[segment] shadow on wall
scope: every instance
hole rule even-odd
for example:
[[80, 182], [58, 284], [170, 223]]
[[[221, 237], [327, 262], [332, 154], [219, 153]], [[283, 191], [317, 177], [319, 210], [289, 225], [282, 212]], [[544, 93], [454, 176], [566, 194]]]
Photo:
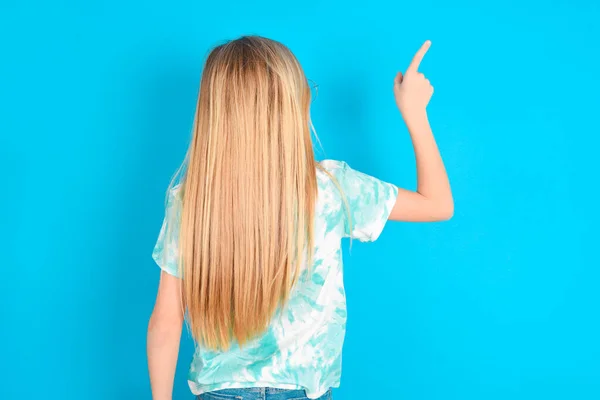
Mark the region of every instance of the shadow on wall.
[[[336, 158], [347, 162], [356, 169], [356, 164], [363, 165], [376, 164], [376, 158], [369, 137], [371, 131], [368, 126], [367, 111], [368, 106], [366, 80], [364, 75], [354, 71], [347, 71], [342, 75], [336, 75], [330, 83], [324, 82], [322, 91], [328, 91], [318, 96], [314, 106], [318, 114], [320, 109], [323, 116], [321, 126], [316, 126], [317, 135], [322, 129], [328, 133], [322, 136], [330, 137], [328, 147], [323, 142], [324, 152], [317, 146], [317, 154], [322, 158]], [[343, 149], [343, 153], [332, 152], [327, 149]]]
[[[200, 72], [195, 68], [196, 62], [173, 54], [166, 54], [146, 64], [152, 66], [153, 74], [144, 74], [129, 87], [132, 101], [137, 104], [131, 116], [133, 131], [128, 133], [131, 137], [130, 160], [119, 187], [113, 194], [114, 207], [117, 212], [116, 221], [111, 239], [116, 262], [106, 266], [114, 277], [106, 288], [105, 297], [111, 312], [105, 328], [109, 336], [106, 351], [110, 359], [108, 364], [114, 367], [110, 378], [115, 381], [113, 398], [126, 400], [150, 398], [150, 393], [146, 362], [146, 330], [156, 293], [160, 271], [151, 258], [151, 253], [164, 216], [164, 198], [170, 179], [183, 159], [189, 139], [193, 119]], [[192, 398], [187, 385], [186, 376], [189, 361], [193, 353], [193, 346], [186, 331], [183, 337], [175, 384], [174, 398]]]

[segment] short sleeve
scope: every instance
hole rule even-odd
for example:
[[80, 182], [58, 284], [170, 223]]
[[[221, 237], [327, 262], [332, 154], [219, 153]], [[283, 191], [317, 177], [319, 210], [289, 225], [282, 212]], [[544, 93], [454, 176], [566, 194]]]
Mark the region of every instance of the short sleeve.
[[175, 186], [169, 191], [165, 208], [165, 216], [159, 234], [158, 238], [153, 250], [152, 257], [161, 269], [173, 276], [181, 277], [179, 266], [179, 246], [178, 242], [182, 200], [181, 197], [181, 186]]
[[344, 226], [344, 236], [354, 238], [364, 242], [372, 242], [378, 238], [384, 227], [395, 204], [398, 192], [398, 188], [394, 185], [353, 169], [346, 162], [326, 160], [325, 165], [334, 166], [332, 172], [337, 179], [346, 201], [351, 220], [348, 221], [346, 209], [342, 207]]

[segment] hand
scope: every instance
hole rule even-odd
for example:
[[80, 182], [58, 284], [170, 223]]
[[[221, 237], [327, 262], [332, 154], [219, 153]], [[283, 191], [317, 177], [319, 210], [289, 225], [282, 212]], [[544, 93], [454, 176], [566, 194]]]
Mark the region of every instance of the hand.
[[414, 118], [420, 118], [426, 114], [426, 108], [430, 100], [433, 93], [433, 87], [423, 74], [418, 71], [419, 65], [427, 52], [431, 44], [431, 41], [426, 41], [418, 51], [406, 71], [404, 75], [399, 71], [394, 81], [394, 94], [397, 105], [402, 115], [405, 120], [410, 120]]

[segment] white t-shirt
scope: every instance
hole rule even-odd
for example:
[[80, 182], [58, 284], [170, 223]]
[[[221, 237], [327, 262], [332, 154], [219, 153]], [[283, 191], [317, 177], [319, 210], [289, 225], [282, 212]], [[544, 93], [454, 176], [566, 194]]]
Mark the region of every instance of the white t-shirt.
[[[341, 358], [346, 320], [346, 303], [343, 278], [341, 239], [351, 237], [364, 242], [376, 240], [382, 231], [396, 200], [398, 187], [352, 169], [344, 161], [324, 160], [320, 165], [335, 177], [343, 192], [352, 221], [350, 225], [340, 190], [326, 173], [317, 168], [318, 194], [315, 217], [313, 266], [309, 269], [304, 268], [287, 304], [274, 317], [267, 331], [241, 348], [234, 344], [228, 351], [220, 352], [197, 347], [190, 367], [188, 379], [192, 392], [197, 395], [205, 392], [228, 388], [271, 387], [285, 389], [305, 389], [309, 398], [318, 398], [333, 387], [338, 387], [341, 374]], [[178, 249], [177, 236], [181, 209], [180, 186], [175, 186], [168, 195], [165, 218], [153, 254], [155, 261], [167, 273], [178, 276]]]

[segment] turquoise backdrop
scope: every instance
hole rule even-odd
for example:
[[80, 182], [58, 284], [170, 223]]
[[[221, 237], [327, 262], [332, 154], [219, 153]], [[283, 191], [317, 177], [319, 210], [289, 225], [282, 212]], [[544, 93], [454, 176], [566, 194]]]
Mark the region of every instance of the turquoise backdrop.
[[[318, 156], [346, 160], [352, 167], [408, 188], [415, 188], [414, 158], [408, 135], [393, 101], [392, 84], [396, 70], [403, 70], [424, 39], [432, 39], [432, 47], [421, 67], [437, 89], [428, 110], [451, 178], [456, 202], [455, 219], [439, 224], [389, 224], [376, 244], [354, 243], [351, 256], [346, 252], [346, 279], [349, 309], [342, 387], [333, 393], [336, 399], [475, 400], [600, 399], [600, 259], [598, 251], [598, 165], [600, 86], [600, 4], [595, 0], [415, 1], [230, 1], [2, 0], [0, 7], [0, 237], [2, 253], [0, 288], [0, 399], [95, 400], [150, 399], [145, 357], [145, 334], [160, 271], [149, 257], [163, 217], [164, 192], [187, 147], [203, 60], [211, 46], [242, 34], [259, 34], [282, 41], [294, 51], [319, 90], [312, 116], [324, 148]], [[174, 399], [191, 399], [184, 377], [193, 346], [184, 340]]]

